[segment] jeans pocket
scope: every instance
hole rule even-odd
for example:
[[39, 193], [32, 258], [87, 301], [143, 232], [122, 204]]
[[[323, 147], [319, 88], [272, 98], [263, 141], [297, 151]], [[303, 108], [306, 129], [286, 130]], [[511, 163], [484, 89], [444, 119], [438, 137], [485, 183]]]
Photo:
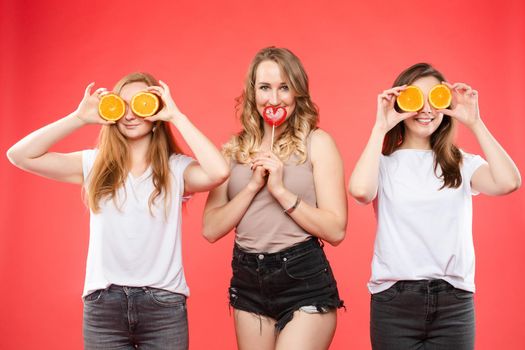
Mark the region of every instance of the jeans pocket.
[[454, 288], [453, 293], [455, 297], [459, 300], [463, 300], [470, 299], [473, 297], [473, 293], [472, 292], [456, 288]]
[[391, 301], [397, 296], [399, 292], [396, 286], [394, 285], [389, 288], [381, 292], [372, 294], [371, 297], [374, 302], [387, 302]]
[[148, 293], [154, 303], [160, 306], [169, 307], [178, 307], [182, 309], [186, 309], [186, 298], [183, 294], [175, 293], [166, 290], [160, 289], [148, 288]]
[[102, 300], [102, 296], [104, 291], [104, 289], [99, 289], [87, 295], [83, 298], [84, 303], [87, 304], [92, 304], [100, 302]]
[[284, 262], [284, 268], [287, 275], [291, 278], [297, 280], [304, 280], [309, 279], [321, 274], [328, 272], [328, 263], [321, 249], [319, 252], [314, 250], [302, 255], [290, 258]]

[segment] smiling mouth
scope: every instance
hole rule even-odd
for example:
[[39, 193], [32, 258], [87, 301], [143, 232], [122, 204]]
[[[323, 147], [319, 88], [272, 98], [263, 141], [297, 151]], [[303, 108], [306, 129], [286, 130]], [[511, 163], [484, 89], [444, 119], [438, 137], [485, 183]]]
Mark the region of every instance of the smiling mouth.
[[415, 118], [416, 121], [423, 124], [428, 124], [432, 122], [435, 118]]

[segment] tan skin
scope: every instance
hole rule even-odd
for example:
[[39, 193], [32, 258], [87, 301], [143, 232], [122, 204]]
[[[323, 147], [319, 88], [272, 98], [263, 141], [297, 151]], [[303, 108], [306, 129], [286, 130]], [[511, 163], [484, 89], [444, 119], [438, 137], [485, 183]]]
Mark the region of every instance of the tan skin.
[[[344, 184], [344, 171], [341, 157], [333, 139], [324, 131], [316, 129], [311, 138], [311, 155], [318, 207], [313, 207], [302, 201], [290, 217], [308, 232], [334, 245], [339, 244], [345, 235], [347, 212]], [[211, 191], [206, 204], [203, 222], [203, 235], [212, 243], [224, 236], [234, 228], [242, 218], [257, 192], [265, 186], [285, 210], [295, 203], [297, 195], [289, 191], [283, 183], [283, 163], [276, 155], [270, 152], [272, 127], [265, 123], [265, 130], [259, 153], [251, 162], [252, 176], [247, 186], [229, 201], [227, 195], [228, 182]], [[295, 349], [310, 350], [328, 349], [336, 329], [337, 317], [335, 310], [324, 314], [310, 314], [300, 311], [295, 312], [293, 318], [279, 334], [275, 336], [275, 320], [268, 317], [260, 317], [251, 313], [234, 309], [237, 342], [239, 349], [261, 350], [280, 349]], [[256, 70], [256, 103], [259, 114], [267, 106], [280, 106], [286, 108], [288, 116], [292, 114], [295, 107], [295, 97], [281, 73], [279, 66], [271, 61], [263, 61]], [[285, 129], [285, 123], [275, 129], [275, 138]]]

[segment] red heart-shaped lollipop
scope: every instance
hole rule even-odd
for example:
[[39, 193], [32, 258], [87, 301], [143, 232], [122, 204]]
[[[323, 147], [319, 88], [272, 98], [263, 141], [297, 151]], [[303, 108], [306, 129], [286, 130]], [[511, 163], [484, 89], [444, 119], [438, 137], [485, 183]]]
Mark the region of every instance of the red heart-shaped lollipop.
[[285, 121], [287, 113], [285, 108], [281, 107], [268, 106], [264, 108], [263, 113], [263, 117], [266, 122], [272, 126], [279, 126]]

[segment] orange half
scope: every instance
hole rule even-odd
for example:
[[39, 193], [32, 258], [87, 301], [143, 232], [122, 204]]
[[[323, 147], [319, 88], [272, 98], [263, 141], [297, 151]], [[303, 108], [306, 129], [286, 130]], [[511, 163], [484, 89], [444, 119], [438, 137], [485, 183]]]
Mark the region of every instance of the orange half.
[[450, 90], [446, 85], [442, 84], [438, 84], [431, 89], [428, 96], [430, 105], [436, 109], [445, 109], [449, 107], [451, 103], [452, 99], [452, 94]]
[[125, 103], [118, 95], [111, 93], [102, 96], [99, 101], [98, 110], [100, 116], [104, 119], [110, 121], [115, 121], [120, 119], [125, 114], [126, 108]]
[[402, 111], [407, 112], [414, 112], [418, 111], [422, 109], [424, 105], [424, 97], [423, 93], [419, 87], [412, 85], [406, 87], [406, 89], [402, 91], [396, 100], [398, 106]]
[[131, 108], [134, 114], [140, 117], [148, 117], [154, 115], [158, 110], [160, 105], [158, 96], [152, 93], [146, 92], [139, 92], [132, 97], [131, 104]]

